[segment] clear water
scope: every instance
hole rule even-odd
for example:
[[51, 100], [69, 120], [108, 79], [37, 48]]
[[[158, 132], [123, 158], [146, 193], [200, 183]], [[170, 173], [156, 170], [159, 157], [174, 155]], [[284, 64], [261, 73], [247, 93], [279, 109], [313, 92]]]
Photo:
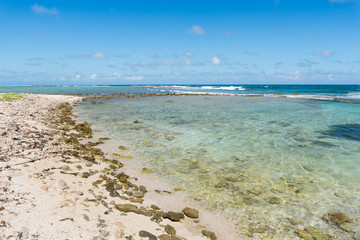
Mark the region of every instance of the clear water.
[[[294, 229], [314, 226], [338, 239], [350, 239], [355, 234], [346, 232], [333, 225], [327, 224], [321, 219], [323, 215], [331, 211], [342, 212], [357, 220], [348, 224], [353, 230], [359, 233], [360, 197], [360, 105], [355, 103], [346, 103], [308, 100], [299, 98], [223, 96], [168, 96], [166, 97], [128, 98], [112, 99], [100, 105], [85, 103], [78, 107], [79, 114], [82, 119], [91, 122], [96, 129], [100, 129], [114, 140], [119, 139], [126, 140], [141, 162], [163, 178], [176, 186], [180, 186], [210, 209], [219, 212], [234, 222], [242, 232], [246, 233], [250, 227], [267, 226], [268, 230], [258, 237], [266, 239], [297, 239]], [[291, 225], [287, 218], [302, 220], [304, 224], [297, 227]], [[277, 197], [280, 203], [276, 204], [270, 203], [271, 197]], [[134, 123], [135, 119], [142, 123]]]

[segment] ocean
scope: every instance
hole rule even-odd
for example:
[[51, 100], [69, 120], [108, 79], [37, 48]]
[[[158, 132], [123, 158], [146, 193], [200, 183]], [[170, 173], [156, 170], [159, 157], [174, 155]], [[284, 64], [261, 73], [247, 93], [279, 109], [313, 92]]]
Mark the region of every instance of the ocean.
[[[81, 121], [87, 121], [105, 136], [110, 136], [111, 141], [125, 141], [134, 158], [161, 178], [179, 189], [183, 189], [191, 196], [209, 209], [224, 216], [232, 221], [240, 231], [246, 234], [250, 228], [263, 228], [266, 232], [255, 235], [260, 239], [299, 239], [294, 230], [312, 226], [337, 239], [353, 239], [360, 234], [360, 100], [360, 85], [354, 85], [160, 85], [152, 86], [15, 86], [0, 87], [0, 92], [20, 92], [58, 94], [93, 93], [109, 94], [122, 92], [141, 93], [174, 93], [179, 95], [128, 98], [96, 99], [98, 105], [89, 100], [75, 107]], [[322, 217], [329, 212], [341, 212], [356, 220], [345, 224], [352, 231], [346, 231], [337, 225], [328, 223]], [[294, 226], [289, 219], [298, 221], [299, 225]]]

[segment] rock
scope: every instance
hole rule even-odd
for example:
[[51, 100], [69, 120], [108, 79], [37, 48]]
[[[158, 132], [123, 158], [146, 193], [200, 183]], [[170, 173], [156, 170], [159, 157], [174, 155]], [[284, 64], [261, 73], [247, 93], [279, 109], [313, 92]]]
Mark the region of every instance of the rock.
[[142, 185], [141, 184], [139, 188], [141, 192], [142, 190], [142, 192], [146, 193], [147, 191], [146, 187]]
[[262, 192], [255, 189], [251, 189], [247, 191], [250, 193], [256, 195], [260, 195], [261, 193]]
[[65, 165], [61, 167], [61, 170], [66, 171], [71, 171], [71, 168], [69, 166]]
[[91, 176], [92, 175], [88, 172], [83, 172], [82, 175], [83, 178], [87, 178]]
[[182, 211], [187, 217], [192, 218], [199, 218], [199, 214], [198, 210], [186, 207], [186, 209], [185, 207]]
[[186, 189], [184, 187], [180, 186], [176, 187], [175, 186], [174, 191], [183, 191]]
[[230, 182], [237, 182], [241, 181], [241, 178], [237, 177], [229, 176], [224, 179]]
[[280, 204], [281, 203], [281, 199], [277, 197], [270, 197], [269, 199], [269, 203], [274, 204]]
[[204, 231], [203, 229], [202, 234], [212, 240], [217, 240], [217, 238], [214, 232], [209, 231], [205, 230]]
[[252, 233], [264, 233], [267, 229], [264, 227], [258, 227], [256, 228], [251, 228], [248, 230]]
[[159, 207], [155, 205], [151, 205], [150, 207], [154, 210], [160, 210], [160, 208]]
[[118, 210], [122, 212], [136, 212], [138, 211], [138, 207], [134, 205], [130, 204], [118, 204], [114, 207]]
[[89, 216], [85, 214], [82, 214], [83, 218], [87, 221], [90, 221]]
[[322, 232], [316, 228], [311, 226], [307, 227], [306, 226], [305, 231], [308, 232], [314, 239], [319, 240], [330, 240], [331, 238], [331, 236]]
[[325, 221], [338, 225], [339, 225], [343, 223], [348, 222], [351, 220], [350, 217], [349, 217], [343, 213], [337, 212], [330, 212], [326, 214], [322, 217]]
[[225, 182], [220, 181], [219, 183], [218, 181], [217, 185], [216, 183], [214, 187], [217, 188], [223, 188], [227, 187], [227, 183]]
[[171, 240], [171, 237], [169, 235], [163, 234], [157, 237], [159, 238], [157, 239], [162, 240]]
[[296, 228], [295, 232], [299, 237], [304, 239], [307, 240], [313, 240], [313, 237], [311, 236], [312, 235], [303, 230], [297, 229]]
[[157, 237], [154, 235], [146, 231], [143, 230], [139, 232], [139, 236], [142, 237], [146, 237], [150, 240], [157, 240]]
[[182, 213], [177, 212], [173, 212], [169, 211], [170, 212], [165, 213], [163, 218], [166, 218], [172, 220], [170, 221], [178, 222], [182, 219], [184, 218], [184, 214]]
[[143, 168], [141, 172], [144, 173], [151, 173], [151, 170], [146, 168]]
[[132, 123], [144, 123], [142, 121], [136, 120]]
[[175, 228], [170, 225], [166, 225], [165, 228], [165, 232], [169, 234], [170, 235], [175, 235], [176, 233], [176, 232]]
[[65, 181], [61, 179], [58, 181], [58, 186], [61, 190], [65, 190], [70, 188], [69, 187]]
[[118, 149], [121, 150], [126, 150], [129, 149], [123, 146], [119, 146]]
[[293, 225], [299, 225], [303, 224], [303, 222], [294, 218], [288, 218], [289, 222]]
[[144, 192], [140, 191], [135, 191], [137, 192], [133, 192], [133, 197], [138, 198], [143, 198], [144, 196]]
[[347, 232], [353, 232], [353, 231], [350, 227], [343, 223], [339, 225], [339, 228]]

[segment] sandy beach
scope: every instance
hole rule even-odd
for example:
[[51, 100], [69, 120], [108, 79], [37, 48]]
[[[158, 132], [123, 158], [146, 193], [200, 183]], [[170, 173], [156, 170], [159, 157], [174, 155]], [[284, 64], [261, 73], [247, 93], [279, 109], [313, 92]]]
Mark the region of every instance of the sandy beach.
[[81, 101], [80, 97], [57, 95], [35, 95], [27, 94], [21, 99], [10, 101], [0, 101], [0, 235], [0, 239], [162, 239], [241, 239], [234, 226], [221, 217], [207, 211], [181, 191], [176, 191], [170, 186], [158, 179], [133, 159], [123, 157], [127, 150], [121, 148], [115, 153], [106, 151], [106, 138], [99, 133], [93, 134], [88, 124], [75, 122], [77, 117], [72, 115], [72, 104]]

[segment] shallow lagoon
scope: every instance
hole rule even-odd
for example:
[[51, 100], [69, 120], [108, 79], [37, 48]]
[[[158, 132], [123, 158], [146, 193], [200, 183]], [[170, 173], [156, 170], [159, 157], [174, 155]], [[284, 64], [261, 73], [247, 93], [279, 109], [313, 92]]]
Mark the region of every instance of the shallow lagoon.
[[[209, 208], [226, 216], [237, 224], [241, 232], [247, 233], [251, 227], [264, 227], [265, 233], [254, 234], [260, 238], [295, 239], [294, 229], [313, 226], [339, 239], [349, 239], [355, 235], [322, 220], [322, 216], [329, 212], [343, 212], [355, 220], [347, 225], [360, 234], [359, 220], [360, 212], [360, 145], [357, 126], [360, 120], [360, 104], [328, 102], [272, 97], [208, 96], [168, 96], [166, 97], [126, 98], [112, 99], [96, 105], [88, 103], [82, 104], [78, 107], [80, 119], [90, 121], [95, 128], [100, 130], [115, 141], [119, 139], [126, 140], [139, 161], [167, 181], [185, 190], [192, 196]], [[291, 224], [288, 218], [294, 218], [304, 223], [297, 226]]]

